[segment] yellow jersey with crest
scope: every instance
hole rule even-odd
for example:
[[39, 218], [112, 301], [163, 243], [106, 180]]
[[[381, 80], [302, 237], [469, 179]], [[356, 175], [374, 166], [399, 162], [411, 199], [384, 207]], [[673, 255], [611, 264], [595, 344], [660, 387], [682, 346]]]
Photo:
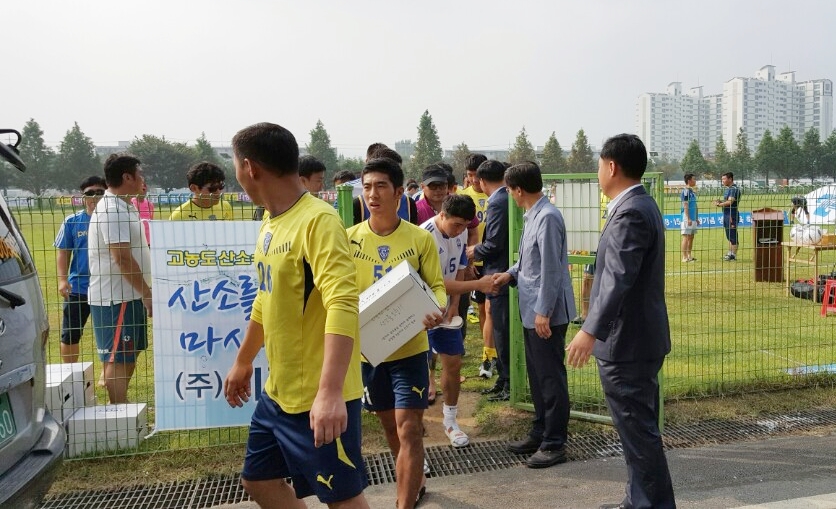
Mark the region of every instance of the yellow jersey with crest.
[[[385, 274], [404, 260], [408, 261], [432, 290], [441, 307], [446, 306], [447, 298], [437, 248], [431, 233], [404, 220], [400, 220], [398, 227], [389, 235], [381, 236], [372, 231], [367, 220], [348, 229], [348, 235], [356, 272], [357, 285], [361, 292], [370, 287]], [[392, 361], [412, 356], [428, 350], [429, 345], [426, 331], [422, 331], [389, 356], [385, 361]]]
[[254, 256], [259, 286], [250, 318], [264, 327], [264, 345], [270, 371], [265, 386], [266, 393], [287, 413], [302, 413], [310, 410], [318, 389], [324, 356], [324, 334], [338, 334], [354, 339], [352, 355], [343, 389], [344, 400], [349, 401], [362, 397], [358, 305], [359, 295], [354, 275], [356, 269], [352, 259], [345, 230], [333, 206], [318, 198], [306, 193], [287, 211], [262, 223]]
[[[487, 217], [488, 195], [482, 192], [475, 191], [472, 185], [459, 191], [457, 194], [469, 196], [474, 201], [476, 208], [476, 217], [479, 221], [478, 228], [478, 237], [477, 244], [483, 241]], [[472, 265], [479, 266], [483, 266], [483, 261], [475, 261]]]

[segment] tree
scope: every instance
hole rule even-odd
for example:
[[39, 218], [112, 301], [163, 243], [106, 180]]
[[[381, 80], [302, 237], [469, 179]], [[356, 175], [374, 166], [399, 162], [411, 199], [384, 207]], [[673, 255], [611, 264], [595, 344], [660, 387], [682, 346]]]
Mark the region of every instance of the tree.
[[154, 185], [162, 188], [167, 192], [173, 189], [187, 187], [186, 173], [197, 157], [195, 149], [189, 147], [184, 143], [173, 143], [168, 141], [163, 137], [146, 134], [139, 138], [135, 138], [129, 147], [129, 151], [140, 159], [149, 186]]
[[452, 166], [455, 175], [460, 176], [464, 175], [465, 171], [466, 159], [470, 155], [470, 151], [465, 142], [463, 142], [455, 147], [452, 159]]
[[217, 153], [206, 138], [205, 132], [202, 132], [200, 137], [196, 141], [194, 148], [195, 156], [195, 162], [202, 162], [204, 161], [213, 163], [221, 166], [221, 160]]
[[781, 165], [780, 156], [777, 144], [772, 135], [770, 130], [766, 130], [758, 147], [755, 159], [758, 171], [764, 175], [768, 187], [770, 173], [774, 174], [779, 171]]
[[337, 155], [336, 150], [332, 147], [330, 138], [321, 120], [317, 120], [315, 127], [310, 132], [310, 142], [306, 147], [308, 154], [314, 157], [324, 164], [326, 168], [326, 182], [331, 182], [337, 170]]
[[566, 163], [561, 146], [556, 138], [555, 132], [552, 132], [544, 147], [541, 165], [541, 169], [544, 174], [557, 174], [566, 172]]
[[576, 138], [570, 150], [570, 153], [567, 159], [567, 170], [571, 173], [576, 173], [593, 172], [597, 171], [597, 167], [593, 158], [593, 154], [587, 138], [583, 129], [580, 129], [577, 133]]
[[832, 131], [826, 140], [822, 147], [819, 174], [820, 177], [831, 177], [836, 183], [836, 131]]
[[534, 149], [527, 136], [524, 125], [516, 138], [515, 143], [509, 154], [509, 162], [513, 165], [528, 161], [536, 162], [536, 154]]
[[819, 131], [815, 128], [811, 127], [807, 132], [806, 130], [801, 148], [801, 167], [800, 176], [804, 178], [815, 178], [821, 175], [822, 171], [821, 167], [821, 163], [823, 147], [820, 140]]
[[743, 128], [741, 126], [736, 139], [736, 147], [732, 158], [734, 171], [738, 179], [746, 179], [750, 177], [753, 171], [754, 162], [748, 146], [748, 140]]
[[359, 157], [352, 158], [348, 158], [342, 155], [338, 155], [337, 166], [338, 171], [345, 170], [351, 171], [355, 176], [359, 177], [365, 164], [364, 159]]
[[707, 162], [703, 156], [699, 147], [697, 140], [692, 140], [680, 164], [680, 167], [683, 173], [691, 173], [702, 176], [710, 170]]
[[797, 178], [800, 176], [802, 163], [801, 160], [801, 151], [789, 126], [785, 125], [781, 130], [776, 141], [777, 152], [779, 161], [778, 172], [779, 176], [785, 179]]
[[52, 173], [55, 154], [53, 150], [45, 144], [42, 131], [39, 125], [34, 119], [30, 118], [22, 129], [22, 140], [19, 147], [20, 157], [27, 166], [26, 172], [14, 172], [13, 184], [36, 195], [40, 196], [49, 186], [54, 184], [54, 177]]
[[58, 189], [75, 191], [82, 180], [92, 175], [102, 175], [101, 163], [95, 151], [95, 147], [91, 139], [82, 132], [77, 122], [74, 122], [74, 126], [66, 132], [65, 136], [60, 145], [55, 162], [55, 172], [56, 178], [52, 186]]
[[436, 127], [427, 109], [419, 119], [418, 136], [409, 172], [412, 176], [419, 175], [424, 168], [436, 162], [441, 161], [443, 152], [440, 143]]
[[734, 172], [734, 163], [732, 155], [728, 151], [724, 140], [721, 134], [716, 143], [715, 148], [714, 166], [716, 172], [722, 174], [730, 171]]

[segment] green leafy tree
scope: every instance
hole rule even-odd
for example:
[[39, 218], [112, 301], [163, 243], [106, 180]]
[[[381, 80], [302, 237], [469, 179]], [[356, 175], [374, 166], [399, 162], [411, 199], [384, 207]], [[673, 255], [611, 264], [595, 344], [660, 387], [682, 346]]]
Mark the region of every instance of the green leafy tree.
[[425, 110], [419, 121], [418, 130], [418, 136], [409, 170], [410, 177], [419, 175], [423, 169], [431, 164], [442, 160], [443, 153], [436, 127], [428, 110]]
[[762, 139], [758, 147], [756, 155], [754, 159], [758, 170], [764, 177], [769, 184], [770, 174], [774, 175], [780, 171], [782, 163], [778, 146], [770, 130], [766, 130]]
[[196, 141], [195, 145], [193, 149], [195, 153], [195, 162], [200, 162], [207, 161], [221, 166], [222, 161], [215, 150], [211, 145], [210, 142], [206, 139], [205, 132], [202, 132], [200, 137]]
[[785, 125], [779, 133], [776, 143], [779, 160], [778, 174], [781, 178], [790, 179], [799, 177], [802, 170], [801, 151], [790, 127]]
[[566, 172], [566, 161], [564, 157], [562, 149], [556, 137], [555, 132], [552, 132], [545, 145], [543, 150], [543, 154], [541, 164], [541, 169], [544, 174], [557, 174]]
[[186, 173], [191, 165], [198, 158], [195, 150], [184, 143], [177, 143], [169, 142], [164, 138], [146, 134], [136, 139], [130, 144], [129, 151], [140, 159], [149, 187], [153, 185], [162, 188], [167, 192], [173, 189], [187, 187]]
[[528, 161], [537, 162], [535, 151], [527, 136], [527, 135], [524, 125], [516, 138], [515, 143], [509, 154], [509, 162], [513, 165]]
[[89, 176], [102, 174], [102, 167], [98, 156], [95, 151], [95, 147], [91, 139], [82, 132], [76, 121], [73, 127], [67, 131], [60, 145], [55, 162], [55, 174], [56, 178], [53, 187], [67, 191], [75, 191], [80, 182]]
[[670, 159], [665, 155], [656, 155], [658, 156], [653, 156], [648, 159], [648, 165], [645, 172], [661, 172], [663, 175], [665, 180], [671, 180], [678, 174], [680, 174], [680, 167], [678, 162], [674, 159]]
[[743, 128], [741, 126], [736, 138], [736, 147], [732, 157], [733, 165], [733, 172], [738, 179], [747, 179], [751, 177], [754, 169], [754, 163], [753, 158], [749, 149], [747, 137]]
[[823, 177], [828, 177], [833, 178], [836, 182], [836, 129], [828, 137], [823, 144], [820, 157], [819, 171], [818, 176]]
[[692, 140], [680, 164], [680, 167], [683, 173], [691, 173], [702, 176], [709, 172], [709, 166], [702, 154], [697, 140]]
[[576, 138], [570, 150], [570, 153], [567, 159], [567, 170], [571, 173], [578, 173], [593, 172], [597, 171], [597, 166], [593, 158], [593, 152], [583, 129], [580, 129], [577, 133]]
[[463, 142], [456, 146], [452, 158], [452, 163], [451, 163], [455, 175], [457, 175], [457, 179], [461, 179], [465, 172], [465, 166], [467, 157], [469, 156], [471, 152], [465, 142]]
[[34, 119], [30, 118], [23, 127], [22, 133], [22, 140], [19, 147], [20, 157], [27, 166], [26, 172], [14, 171], [13, 185], [39, 196], [48, 188], [55, 184], [53, 171], [55, 156], [54, 150], [45, 144], [43, 137], [43, 132], [39, 125]]
[[314, 157], [324, 164], [326, 168], [326, 182], [333, 181], [333, 176], [337, 170], [337, 163], [338, 159], [336, 150], [332, 147], [330, 138], [321, 120], [317, 120], [315, 127], [310, 132], [310, 141], [306, 146], [308, 154]]
[[730, 171], [734, 171], [734, 166], [733, 156], [728, 151], [724, 140], [722, 136], [720, 136], [717, 141], [715, 147], [714, 166], [715, 172], [722, 174]]
[[811, 128], [805, 133], [801, 148], [801, 167], [800, 176], [804, 178], [815, 178], [822, 174], [821, 163], [823, 147], [821, 143], [818, 129]]

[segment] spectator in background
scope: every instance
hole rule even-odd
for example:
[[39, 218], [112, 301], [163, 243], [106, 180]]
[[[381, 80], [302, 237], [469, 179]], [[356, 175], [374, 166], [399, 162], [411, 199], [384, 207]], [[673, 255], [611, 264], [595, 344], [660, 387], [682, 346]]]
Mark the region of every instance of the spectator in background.
[[356, 180], [357, 178], [354, 173], [348, 170], [341, 170], [335, 174], [333, 180], [333, 184], [335, 188], [340, 185]]
[[682, 262], [686, 263], [697, 261], [692, 255], [693, 243], [695, 235], [699, 225], [695, 175], [691, 173], [686, 173], [684, 177], [685, 186], [680, 194], [681, 210], [681, 248]]
[[413, 198], [419, 193], [420, 187], [417, 182], [413, 179], [409, 179], [406, 186], [406, 193], [408, 197]]
[[324, 188], [326, 169], [325, 165], [315, 157], [307, 155], [299, 158], [299, 176], [303, 185], [309, 193], [317, 197]]
[[58, 283], [58, 293], [64, 299], [60, 343], [62, 362], [73, 363], [79, 360], [79, 343], [90, 312], [87, 296], [89, 283], [88, 248], [88, 229], [91, 216], [98, 202], [104, 194], [107, 187], [105, 179], [99, 176], [91, 176], [82, 181], [80, 186], [83, 196], [82, 200], [84, 208], [65, 218], [57, 234], [54, 245], [57, 249], [56, 259]]
[[104, 163], [104, 171], [108, 188], [91, 216], [88, 234], [88, 249], [90, 276], [88, 295], [97, 348], [102, 363], [105, 384], [111, 404], [128, 402], [127, 392], [138, 355], [147, 348], [147, 316], [152, 316], [150, 250], [136, 209], [130, 205], [130, 197], [142, 192], [144, 179], [139, 159], [127, 154], [111, 154]]
[[146, 239], [148, 242], [149, 247], [150, 245], [150, 228], [149, 221], [154, 219], [154, 206], [152, 202], [147, 199], [147, 185], [143, 184], [142, 192], [136, 196], [131, 198], [131, 202], [136, 209], [137, 209], [146, 234]]
[[218, 165], [208, 162], [201, 162], [191, 166], [186, 175], [188, 186], [193, 195], [190, 200], [182, 204], [171, 213], [169, 220], [233, 220], [233, 213], [230, 204], [221, 200], [221, 195], [225, 185], [225, 175], [223, 171]]

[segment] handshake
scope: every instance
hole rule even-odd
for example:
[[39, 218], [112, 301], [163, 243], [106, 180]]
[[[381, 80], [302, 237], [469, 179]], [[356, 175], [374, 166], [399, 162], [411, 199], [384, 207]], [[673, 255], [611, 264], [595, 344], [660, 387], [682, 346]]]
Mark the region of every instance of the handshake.
[[477, 280], [478, 290], [479, 291], [487, 295], [494, 295], [498, 294], [502, 287], [508, 284], [511, 280], [511, 276], [506, 273], [496, 273], [491, 275], [486, 275]]

